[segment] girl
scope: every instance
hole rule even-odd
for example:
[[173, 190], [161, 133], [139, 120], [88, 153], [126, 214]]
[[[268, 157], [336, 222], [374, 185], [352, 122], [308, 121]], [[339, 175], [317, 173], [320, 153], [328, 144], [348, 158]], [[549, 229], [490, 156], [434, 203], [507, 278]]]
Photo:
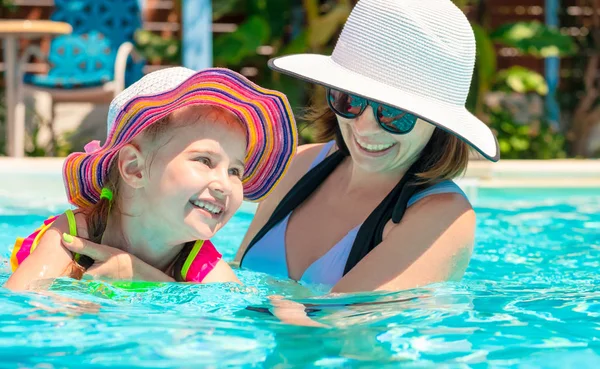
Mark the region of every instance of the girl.
[[74, 236], [113, 246], [123, 252], [114, 255], [117, 263], [132, 267], [118, 269], [124, 271], [118, 278], [155, 281], [238, 282], [234, 273], [208, 240], [227, 223], [240, 206], [243, 198], [256, 202], [268, 195], [276, 186], [286, 171], [297, 146], [297, 132], [291, 109], [285, 95], [255, 85], [242, 76], [229, 70], [216, 68], [196, 72], [182, 67], [161, 70], [147, 75], [115, 97], [110, 106], [108, 117], [108, 138], [101, 148], [96, 140], [85, 146], [85, 153], [73, 153], [64, 161], [63, 174], [68, 200], [77, 208], [47, 220], [43, 226], [27, 238], [17, 240], [11, 259], [14, 272], [5, 287], [17, 290], [34, 287], [37, 280], [66, 276], [81, 278], [84, 272], [104, 267], [87, 256], [72, 253], [62, 245], [73, 243]]

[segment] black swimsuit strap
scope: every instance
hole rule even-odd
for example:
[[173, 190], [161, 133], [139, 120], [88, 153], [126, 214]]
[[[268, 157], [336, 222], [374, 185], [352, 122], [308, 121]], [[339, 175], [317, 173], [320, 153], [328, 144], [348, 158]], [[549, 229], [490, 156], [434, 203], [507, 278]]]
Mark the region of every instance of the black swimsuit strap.
[[428, 187], [428, 185], [415, 185], [416, 173], [420, 173], [421, 164], [418, 159], [409, 169], [400, 181], [372, 212], [361, 226], [353, 244], [344, 269], [344, 276], [355, 266], [371, 251], [382, 242], [384, 228], [390, 219], [396, 224], [400, 222], [406, 210], [410, 198], [416, 193]]
[[241, 267], [244, 258], [250, 249], [272, 229], [276, 225], [301, 204], [315, 191], [344, 159], [345, 155], [338, 150], [322, 161], [303, 176], [292, 188], [280, 202], [265, 225], [260, 230], [247, 247], [240, 262]]
[[[409, 200], [413, 194], [425, 187], [413, 185], [415, 175], [421, 168], [419, 159], [409, 169], [402, 179], [373, 211], [361, 226], [354, 242], [344, 270], [344, 275], [352, 269], [356, 264], [382, 241], [383, 228], [391, 218], [395, 223], [399, 223], [403, 216]], [[302, 177], [284, 197], [267, 222], [250, 242], [243, 255], [239, 266], [243, 266], [244, 258], [250, 249], [274, 227], [306, 200], [325, 180], [343, 160], [348, 155], [338, 150], [326, 158]]]

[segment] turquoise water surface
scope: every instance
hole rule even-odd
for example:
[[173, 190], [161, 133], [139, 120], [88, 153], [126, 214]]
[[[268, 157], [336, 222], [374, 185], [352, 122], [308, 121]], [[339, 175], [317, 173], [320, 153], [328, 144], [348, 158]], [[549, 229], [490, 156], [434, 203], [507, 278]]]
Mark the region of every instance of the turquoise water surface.
[[[169, 284], [144, 292], [125, 291], [100, 282], [57, 280], [46, 294], [14, 293], [0, 288], [0, 367], [58, 368], [150, 367], [161, 368], [247, 367], [372, 368], [392, 367], [421, 368], [600, 368], [600, 190], [554, 190], [532, 189], [490, 190], [481, 189], [475, 204], [478, 217], [477, 242], [472, 260], [463, 281], [396, 293], [372, 293], [329, 297], [322, 286], [307, 286], [245, 270], [236, 271], [246, 286]], [[15, 235], [28, 235], [45, 218], [63, 210], [65, 204], [30, 201], [26, 206], [16, 205], [5, 192], [0, 198], [0, 282], [4, 283], [9, 274], [8, 259]], [[312, 318], [329, 326], [320, 328], [287, 325], [262, 310], [270, 307], [267, 296], [278, 294], [320, 309]], [[242, 210], [214, 241], [230, 261], [252, 217], [251, 212]]]

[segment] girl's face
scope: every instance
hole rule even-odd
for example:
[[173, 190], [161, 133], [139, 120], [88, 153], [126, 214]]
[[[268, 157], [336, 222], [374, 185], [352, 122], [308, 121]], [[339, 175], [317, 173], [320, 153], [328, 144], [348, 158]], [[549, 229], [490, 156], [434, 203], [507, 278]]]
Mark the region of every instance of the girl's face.
[[366, 171], [383, 173], [388, 172], [397, 172], [398, 168], [405, 168], [413, 163], [429, 141], [435, 129], [433, 125], [418, 118], [414, 127], [409, 133], [402, 135], [393, 134], [386, 131], [381, 127], [375, 118], [371, 106], [367, 106], [364, 112], [354, 119], [349, 119], [336, 115], [341, 132], [354, 163]]
[[[174, 127], [162, 134], [154, 144], [156, 148], [145, 162], [145, 175], [147, 179], [140, 190], [146, 203], [143, 211], [155, 220], [154, 227], [163, 228], [176, 239], [180, 237], [188, 240], [209, 239], [230, 220], [243, 201], [243, 193], [242, 178], [244, 174], [244, 162], [246, 151], [246, 132], [237, 118], [230, 113], [220, 109], [208, 107], [200, 117], [188, 117], [184, 114], [174, 114], [170, 120]], [[186, 119], [196, 120], [186, 123]]]

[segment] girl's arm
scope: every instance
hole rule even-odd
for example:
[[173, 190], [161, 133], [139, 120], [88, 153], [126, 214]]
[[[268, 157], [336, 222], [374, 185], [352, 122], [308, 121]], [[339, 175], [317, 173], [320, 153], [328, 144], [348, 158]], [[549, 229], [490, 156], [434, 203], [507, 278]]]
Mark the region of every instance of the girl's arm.
[[35, 249], [18, 267], [5, 284], [5, 287], [12, 290], [23, 290], [41, 288], [33, 282], [41, 280], [73, 275], [79, 272], [78, 267], [73, 261], [73, 255], [69, 250], [62, 246], [61, 241], [63, 233], [69, 232], [69, 227], [66, 215], [62, 214], [53, 222], [51, 227], [44, 233]]

